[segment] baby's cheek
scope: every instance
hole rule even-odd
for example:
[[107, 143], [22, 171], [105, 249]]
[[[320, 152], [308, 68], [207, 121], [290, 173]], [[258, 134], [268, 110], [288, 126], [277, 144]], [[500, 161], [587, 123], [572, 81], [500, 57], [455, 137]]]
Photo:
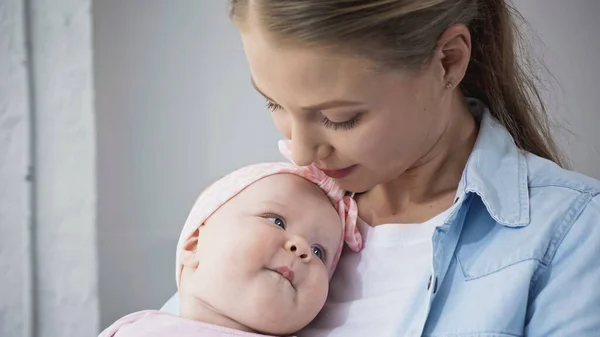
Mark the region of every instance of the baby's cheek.
[[305, 300], [306, 305], [311, 308], [318, 313], [322, 308], [326, 301], [329, 289], [329, 272], [323, 265], [316, 269], [311, 275], [310, 282], [307, 282], [306, 296]]
[[240, 231], [236, 236], [229, 244], [227, 256], [230, 262], [240, 267], [256, 267], [256, 265], [261, 265], [268, 261], [273, 254], [272, 250], [276, 248], [269, 231], [264, 229], [265, 225], [261, 226], [252, 226], [254, 230]]

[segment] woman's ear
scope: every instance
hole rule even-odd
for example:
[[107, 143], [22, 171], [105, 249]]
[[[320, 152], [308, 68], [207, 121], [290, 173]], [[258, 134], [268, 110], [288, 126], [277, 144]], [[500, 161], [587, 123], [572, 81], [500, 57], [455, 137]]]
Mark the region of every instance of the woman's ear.
[[456, 87], [461, 82], [466, 72], [470, 60], [471, 52], [471, 36], [468, 28], [462, 24], [457, 24], [448, 28], [441, 36], [438, 41], [438, 52], [441, 57], [441, 63], [443, 71], [442, 78], [444, 84], [449, 83]]
[[196, 255], [199, 233], [199, 229], [195, 229], [197, 230], [184, 242], [183, 247], [183, 251], [181, 257], [181, 262], [183, 266], [187, 268], [195, 269], [199, 266], [199, 261]]

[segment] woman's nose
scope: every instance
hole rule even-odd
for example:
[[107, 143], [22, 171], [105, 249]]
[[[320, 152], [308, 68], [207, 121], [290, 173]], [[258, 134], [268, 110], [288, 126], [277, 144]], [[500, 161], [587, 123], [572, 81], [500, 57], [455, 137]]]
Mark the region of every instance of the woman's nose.
[[304, 239], [298, 236], [293, 236], [287, 240], [284, 246], [286, 250], [291, 252], [294, 254], [304, 262], [306, 263], [310, 262], [312, 255], [310, 251], [310, 247]]
[[332, 147], [328, 144], [317, 142], [313, 137], [311, 140], [310, 136], [297, 133], [291, 138], [291, 146], [292, 158], [295, 164], [301, 166], [306, 166], [318, 161], [320, 161], [328, 157], [332, 151]]

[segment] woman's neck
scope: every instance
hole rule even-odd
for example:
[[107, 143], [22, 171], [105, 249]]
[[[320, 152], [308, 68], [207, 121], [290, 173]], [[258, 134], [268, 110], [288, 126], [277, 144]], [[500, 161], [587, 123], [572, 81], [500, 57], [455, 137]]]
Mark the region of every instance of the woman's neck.
[[395, 179], [387, 183], [379, 185], [358, 197], [359, 212], [363, 220], [372, 225], [387, 223], [421, 223], [428, 220], [447, 209], [451, 206], [464, 169], [477, 137], [478, 127], [475, 119], [461, 97], [456, 97], [453, 101], [452, 113], [454, 116], [430, 149], [408, 170]]
[[180, 292], [180, 317], [196, 321], [228, 328], [248, 332], [254, 332], [253, 330], [236, 321], [220, 312], [205, 302], [193, 296], [187, 296]]

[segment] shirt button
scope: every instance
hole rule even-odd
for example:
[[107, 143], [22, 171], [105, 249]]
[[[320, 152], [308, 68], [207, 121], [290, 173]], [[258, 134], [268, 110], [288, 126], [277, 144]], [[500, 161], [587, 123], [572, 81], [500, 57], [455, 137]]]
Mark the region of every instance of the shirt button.
[[437, 277], [433, 278], [434, 277], [430, 276], [428, 281], [427, 290], [430, 290], [432, 283], [433, 280], [433, 293], [435, 294], [437, 291]]

